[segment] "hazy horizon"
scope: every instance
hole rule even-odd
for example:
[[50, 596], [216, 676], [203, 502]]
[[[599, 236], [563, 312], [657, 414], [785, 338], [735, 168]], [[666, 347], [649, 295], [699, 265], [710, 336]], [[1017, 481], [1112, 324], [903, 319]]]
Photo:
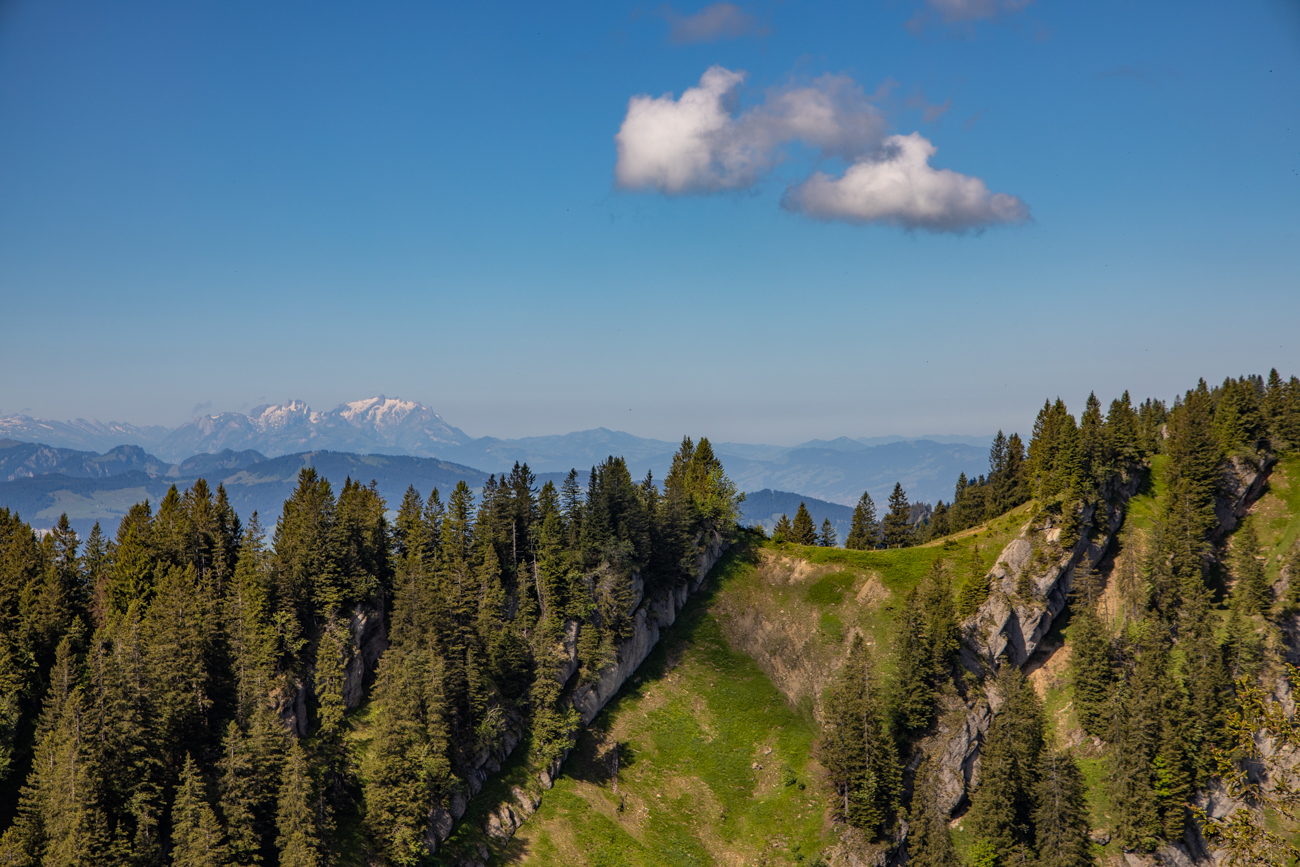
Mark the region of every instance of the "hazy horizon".
[[4, 4], [0, 27], [0, 290], [11, 326], [0, 346], [0, 365], [17, 372], [0, 392], [0, 413], [177, 426], [193, 416], [301, 399], [320, 409], [379, 391], [422, 402], [471, 434], [509, 438], [604, 427], [667, 440], [688, 432], [736, 442], [796, 443], [814, 438], [1029, 429], [1045, 397], [1080, 410], [1087, 395], [1173, 398], [1201, 378], [1300, 372], [1300, 207], [1300, 9], [1282, 0], [1237, 6], [905, 1], [844, 6], [761, 3], [647, 7], [629, 3], [555, 7], [383, 5]]

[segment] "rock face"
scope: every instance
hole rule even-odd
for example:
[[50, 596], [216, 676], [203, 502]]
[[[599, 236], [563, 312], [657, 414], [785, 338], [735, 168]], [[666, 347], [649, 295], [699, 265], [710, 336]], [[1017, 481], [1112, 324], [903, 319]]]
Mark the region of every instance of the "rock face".
[[[950, 813], [962, 806], [978, 768], [979, 750], [1000, 700], [994, 683], [987, 679], [1004, 659], [1022, 668], [1038, 648], [1067, 603], [1076, 567], [1085, 559], [1094, 564], [1102, 558], [1123, 523], [1126, 504], [1140, 486], [1143, 473], [1136, 471], [1120, 475], [1103, 491], [1101, 501], [1080, 514], [1080, 541], [1068, 552], [1059, 548], [1060, 528], [1028, 526], [1003, 549], [990, 575], [990, 596], [976, 613], [964, 622], [963, 664], [985, 681], [986, 697], [972, 695], [963, 717], [952, 709], [941, 717], [937, 733], [924, 745], [926, 754], [940, 757], [940, 801]], [[1264, 490], [1275, 457], [1263, 452], [1256, 463], [1237, 458], [1226, 461], [1216, 506], [1217, 526], [1211, 536], [1217, 540], [1232, 530]], [[1164, 847], [1154, 860], [1183, 867], [1207, 859], [1205, 851], [1178, 844]]]
[[1246, 515], [1251, 505], [1262, 495], [1270, 472], [1277, 458], [1269, 452], [1264, 452], [1254, 461], [1249, 461], [1239, 456], [1234, 456], [1225, 461], [1220, 482], [1220, 493], [1216, 500], [1215, 509], [1218, 524], [1212, 536], [1216, 541], [1234, 529], [1239, 521]]
[[[661, 594], [643, 599], [644, 587], [639, 575], [635, 576], [634, 610], [632, 616], [632, 634], [618, 647], [617, 662], [600, 673], [596, 681], [580, 686], [572, 692], [571, 699], [583, 726], [587, 726], [645, 659], [657, 643], [662, 630], [671, 625], [691, 594], [697, 590], [729, 546], [719, 536], [702, 541], [694, 575]], [[541, 794], [515, 785], [509, 796], [488, 813], [482, 831], [496, 844], [504, 844], [540, 805]], [[476, 758], [468, 775], [469, 797], [477, 795], [489, 773], [496, 773], [521, 739], [523, 732], [522, 720], [517, 720], [518, 731], [508, 730], [506, 740], [490, 755], [482, 754]], [[430, 813], [430, 824], [424, 840], [431, 851], [448, 838], [456, 821], [464, 815], [467, 801], [454, 798], [450, 812], [436, 806]], [[576, 621], [566, 621], [561, 646], [562, 656], [566, 661], [557, 675], [564, 674], [563, 683], [576, 671], [578, 663], [576, 648], [579, 625]], [[470, 866], [486, 864], [491, 853], [480, 843], [475, 851], [458, 853], [454, 863]], [[544, 789], [551, 788], [564, 759], [563, 755], [553, 766], [540, 771], [539, 782]]]
[[[977, 612], [963, 623], [968, 667], [978, 671], [981, 665], [996, 669], [1000, 656], [1019, 666], [1024, 666], [1065, 606], [1072, 585], [1075, 566], [1085, 559], [1094, 564], [1100, 560], [1123, 521], [1125, 506], [1141, 484], [1141, 473], [1133, 472], [1120, 475], [1102, 493], [1102, 500], [1085, 508], [1079, 519], [1080, 539], [1070, 551], [1059, 548], [1060, 529], [1050, 527], [1041, 530], [1027, 526], [1020, 536], [1005, 547], [990, 574], [990, 595]], [[1049, 557], [1045, 568], [1034, 565]]]
[[943, 710], [936, 733], [923, 745], [924, 753], [939, 757], [939, 785], [937, 795], [942, 809], [951, 813], [962, 807], [978, 768], [980, 748], [1000, 701], [994, 683], [986, 678], [996, 672], [1003, 659], [1023, 668], [1066, 606], [1076, 567], [1085, 559], [1092, 564], [1099, 562], [1123, 522], [1126, 504], [1140, 487], [1143, 473], [1137, 469], [1117, 476], [1102, 492], [1098, 503], [1086, 506], [1079, 516], [1079, 541], [1068, 551], [1060, 547], [1061, 528], [1029, 524], [1003, 549], [989, 574], [990, 590], [988, 599], [963, 624], [962, 664], [985, 682], [985, 696], [972, 691], [963, 709], [960, 704]]
[[[346, 708], [352, 710], [359, 706], [365, 697], [365, 681], [375, 671], [379, 658], [389, 646], [382, 609], [368, 604], [354, 606], [349, 618], [349, 657], [344, 669], [343, 697]], [[290, 677], [272, 692], [270, 699], [291, 736], [299, 738], [306, 736], [308, 729], [307, 703], [313, 691], [314, 673], [310, 666]]]
[[389, 646], [382, 609], [358, 605], [354, 609], [349, 620], [349, 630], [352, 646], [351, 656], [345, 668], [343, 695], [346, 708], [350, 710], [359, 706], [364, 698], [364, 681], [375, 669], [382, 654]]

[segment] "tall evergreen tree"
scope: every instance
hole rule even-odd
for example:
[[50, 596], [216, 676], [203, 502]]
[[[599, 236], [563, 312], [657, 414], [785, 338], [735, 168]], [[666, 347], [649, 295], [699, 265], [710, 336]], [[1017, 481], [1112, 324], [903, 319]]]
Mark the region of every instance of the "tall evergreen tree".
[[825, 699], [825, 734], [821, 741], [820, 756], [839, 795], [839, 811], [845, 820], [875, 838], [883, 838], [892, 829], [898, 807], [901, 777], [896, 747], [885, 726], [881, 711], [879, 689], [871, 660], [861, 636], [857, 636]]
[[1095, 600], [1098, 582], [1090, 564], [1086, 560], [1075, 568], [1071, 606], [1071, 621], [1069, 637], [1072, 648], [1070, 670], [1076, 714], [1084, 731], [1095, 736], [1104, 737], [1108, 729], [1108, 704], [1113, 682], [1110, 654], [1110, 641], [1107, 629], [1096, 611]]
[[1271, 592], [1265, 573], [1264, 565], [1259, 558], [1260, 545], [1254, 521], [1248, 519], [1234, 537], [1234, 575], [1236, 582], [1232, 592], [1232, 603], [1245, 615], [1259, 615], [1267, 612], [1271, 604]]
[[227, 862], [227, 851], [222, 830], [208, 801], [202, 779], [192, 757], [187, 755], [178, 784], [172, 814], [172, 863], [177, 867], [223, 867]]
[[825, 518], [823, 522], [818, 538], [818, 544], [823, 547], [837, 547], [837, 537], [829, 518]]
[[1004, 663], [999, 674], [997, 685], [1003, 704], [991, 723], [982, 753], [980, 779], [972, 796], [968, 819], [973, 837], [993, 850], [1000, 864], [1009, 864], [1017, 853], [1032, 847], [1037, 785], [1044, 742], [1045, 721], [1040, 700], [1017, 666]]
[[879, 530], [874, 503], [868, 491], [864, 491], [857, 505], [854, 510], [850, 532], [845, 542], [845, 548], [852, 550], [869, 550], [877, 547], [879, 538]]
[[1036, 806], [1033, 817], [1036, 849], [1039, 867], [1089, 867], [1093, 863], [1087, 814], [1086, 789], [1082, 773], [1073, 758], [1068, 753], [1044, 749], [1036, 789]]
[[909, 833], [907, 843], [908, 861], [909, 867], [956, 867], [960, 864], [949, 833], [946, 815], [939, 804], [937, 770], [934, 766], [935, 760], [927, 757], [917, 771], [913, 797], [909, 812]]
[[774, 538], [778, 541], [794, 541], [794, 532], [793, 525], [787, 515], [783, 513], [776, 523], [774, 529]]
[[817, 545], [816, 529], [810, 514], [805, 504], [801, 502], [792, 524], [792, 541], [801, 545]]
[[318, 795], [306, 752], [296, 740], [289, 749], [284, 766], [278, 802], [278, 836], [276, 841], [280, 867], [319, 867], [325, 863], [322, 836], [329, 823], [323, 801]]
[[889, 511], [883, 521], [882, 529], [883, 543], [886, 548], [908, 547], [913, 543], [914, 535], [911, 523], [911, 508], [905, 492], [900, 483], [896, 483], [889, 499]]

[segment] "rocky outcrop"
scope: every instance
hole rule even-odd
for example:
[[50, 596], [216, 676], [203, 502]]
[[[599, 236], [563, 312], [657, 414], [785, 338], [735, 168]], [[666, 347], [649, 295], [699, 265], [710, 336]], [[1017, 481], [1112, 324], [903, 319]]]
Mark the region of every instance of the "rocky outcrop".
[[[600, 672], [593, 682], [578, 686], [570, 696], [583, 726], [588, 725], [647, 657], [658, 642], [662, 630], [672, 625], [691, 594], [700, 588], [708, 574], [726, 551], [728, 545], [721, 537], [699, 541], [700, 548], [694, 576], [646, 599], [640, 575], [634, 576], [634, 599], [631, 634], [618, 648], [616, 662]], [[452, 859], [452, 863], [473, 867], [486, 864], [490, 854], [487, 844], [504, 845], [541, 803], [541, 792], [519, 785], [512, 787], [509, 795], [488, 812], [481, 828], [485, 839], [469, 844], [469, 851], [457, 852]], [[468, 798], [477, 795], [489, 773], [496, 773], [522, 737], [522, 723], [520, 719], [518, 732], [508, 744], [504, 743], [489, 756], [476, 757], [467, 776]], [[446, 839], [467, 808], [467, 798], [463, 795], [453, 798], [450, 810], [434, 806], [424, 841], [432, 852]], [[559, 651], [562, 662], [556, 676], [566, 683], [578, 667], [577, 648], [578, 621], [566, 621]], [[551, 788], [567, 753], [538, 773], [537, 784], [543, 789]]]
[[1271, 470], [1277, 458], [1270, 452], [1260, 452], [1252, 461], [1239, 456], [1232, 456], [1224, 462], [1215, 509], [1217, 525], [1211, 537], [1216, 541], [1234, 530], [1237, 524], [1248, 512], [1250, 507], [1263, 493]]
[[357, 605], [349, 618], [349, 631], [352, 647], [350, 658], [345, 668], [343, 695], [345, 706], [350, 710], [359, 706], [365, 697], [364, 686], [366, 678], [375, 671], [379, 658], [389, 645], [382, 608]]
[[1056, 617], [1064, 610], [1072, 584], [1075, 567], [1086, 558], [1093, 565], [1100, 560], [1123, 521], [1125, 506], [1141, 484], [1141, 472], [1123, 473], [1106, 486], [1098, 502], [1085, 506], [1079, 517], [1079, 540], [1069, 551], [1060, 548], [1060, 527], [1027, 525], [1020, 536], [1005, 547], [989, 575], [990, 597], [962, 625], [966, 643], [964, 654], [967, 666], [978, 673], [983, 668], [995, 669], [1002, 657], [1022, 667], [1045, 637]]
[[1123, 522], [1126, 504], [1140, 486], [1144, 472], [1136, 468], [1113, 479], [1103, 490], [1097, 502], [1085, 506], [1079, 516], [1079, 540], [1069, 550], [1060, 547], [1061, 529], [1050, 520], [1031, 519], [1019, 536], [1006, 545], [989, 574], [990, 596], [963, 624], [962, 662], [976, 677], [985, 680], [984, 692], [970, 691], [966, 700], [942, 711], [936, 732], [925, 741], [922, 752], [938, 759], [938, 798], [942, 808], [951, 813], [961, 809], [978, 769], [980, 747], [1000, 702], [995, 683], [988, 679], [1005, 660], [1023, 667], [1041, 644], [1068, 601], [1076, 567], [1085, 560], [1092, 565], [1100, 561]]
[[[344, 668], [343, 700], [348, 711], [357, 708], [364, 699], [366, 681], [375, 671], [380, 657], [389, 645], [382, 608], [368, 604], [354, 606], [348, 620], [349, 642], [348, 660]], [[305, 666], [300, 672], [286, 676], [281, 684], [271, 692], [270, 701], [291, 736], [299, 738], [306, 736], [309, 725], [307, 705], [314, 691], [314, 670], [312, 666]]]

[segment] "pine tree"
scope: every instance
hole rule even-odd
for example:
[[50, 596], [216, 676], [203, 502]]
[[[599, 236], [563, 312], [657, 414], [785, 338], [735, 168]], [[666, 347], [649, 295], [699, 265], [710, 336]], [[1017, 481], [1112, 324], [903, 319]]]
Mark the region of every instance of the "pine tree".
[[1095, 736], [1104, 737], [1108, 727], [1108, 705], [1113, 679], [1110, 657], [1110, 645], [1108, 631], [1095, 609], [1096, 577], [1090, 565], [1086, 560], [1075, 569], [1069, 638], [1073, 649], [1070, 660], [1070, 670], [1076, 714], [1084, 731]]
[[213, 704], [212, 674], [209, 663], [216, 637], [213, 603], [199, 587], [194, 566], [170, 566], [158, 586], [157, 596], [149, 607], [141, 627], [146, 640], [145, 667], [160, 743], [164, 746], [172, 773], [179, 771], [183, 756], [188, 752], [200, 750], [207, 738]]
[[870, 550], [878, 546], [879, 532], [875, 507], [869, 492], [864, 491], [854, 511], [850, 532], [845, 543], [846, 548], [852, 550]]
[[917, 772], [914, 795], [909, 812], [909, 833], [907, 841], [908, 867], [957, 867], [960, 863], [952, 843], [947, 823], [947, 817], [939, 804], [937, 770], [933, 759], [927, 758]]
[[104, 823], [97, 801], [95, 754], [88, 738], [85, 695], [80, 682], [82, 674], [72, 638], [66, 635], [57, 646], [44, 708], [37, 728], [34, 767], [20, 794], [17, 819], [0, 840], [0, 858], [11, 864], [92, 865], [103, 842], [101, 835]]
[[208, 802], [201, 777], [192, 757], [187, 755], [177, 788], [172, 814], [172, 863], [178, 867], [225, 867], [227, 855], [223, 834], [212, 809]]
[[874, 838], [884, 838], [894, 825], [901, 785], [901, 774], [895, 745], [884, 724], [873, 665], [861, 636], [857, 636], [825, 699], [825, 732], [820, 745], [820, 756], [840, 797], [839, 810], [844, 819]]
[[1068, 753], [1045, 749], [1042, 757], [1036, 793], [1037, 806], [1034, 812], [1034, 835], [1039, 867], [1090, 867], [1092, 862], [1085, 784], [1082, 774], [1074, 760]]
[[883, 543], [886, 548], [907, 547], [912, 544], [914, 537], [911, 525], [911, 508], [906, 495], [900, 483], [896, 483], [889, 499], [889, 511], [884, 519], [882, 529]]
[[979, 783], [971, 797], [971, 807], [968, 815], [972, 836], [993, 849], [1000, 864], [1010, 864], [1018, 854], [1033, 845], [1035, 795], [1044, 743], [1045, 722], [1041, 702], [1016, 665], [1004, 664], [999, 674], [997, 685], [1003, 704], [990, 726], [982, 753]]
[[797, 544], [804, 545], [815, 545], [817, 542], [815, 526], [805, 504], [801, 502], [792, 524], [792, 541]]
[[818, 544], [823, 547], [837, 547], [837, 542], [836, 533], [828, 517], [823, 521], [820, 533], [818, 537]]
[[224, 821], [228, 859], [231, 867], [250, 867], [261, 863], [264, 841], [260, 832], [259, 817], [265, 806], [265, 787], [259, 776], [252, 745], [235, 722], [231, 721], [227, 725], [219, 764], [220, 776], [220, 791], [219, 810]]
[[319, 867], [326, 862], [323, 856], [322, 832], [326, 826], [326, 817], [321, 815], [324, 809], [317, 794], [306, 753], [300, 744], [295, 741], [289, 749], [284, 766], [278, 802], [278, 836], [276, 840], [280, 867]]
[[1232, 591], [1232, 602], [1245, 616], [1265, 614], [1270, 606], [1270, 590], [1265, 573], [1264, 565], [1258, 558], [1260, 544], [1253, 520], [1246, 520], [1234, 538], [1235, 566], [1234, 570], [1236, 581]]

